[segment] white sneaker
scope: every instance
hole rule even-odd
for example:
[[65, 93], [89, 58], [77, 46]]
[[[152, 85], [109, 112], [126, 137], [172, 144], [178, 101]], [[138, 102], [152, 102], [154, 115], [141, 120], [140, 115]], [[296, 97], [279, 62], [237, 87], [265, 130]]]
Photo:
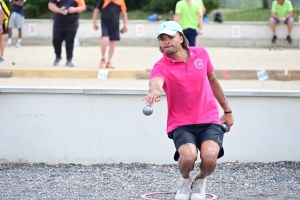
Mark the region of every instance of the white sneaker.
[[19, 42], [17, 42], [16, 45], [17, 48], [21, 47], [21, 43]]
[[191, 190], [192, 180], [191, 178], [185, 179], [181, 177], [180, 179], [180, 183], [179, 188], [176, 193], [175, 198], [175, 200], [189, 200], [190, 198], [190, 194]]
[[6, 43], [6, 47], [11, 47], [11, 43]]
[[191, 199], [192, 200], [204, 200], [206, 199], [206, 195], [205, 191], [206, 187], [206, 180], [208, 179], [204, 178], [206, 179], [198, 179], [194, 181], [193, 182], [191, 192], [192, 190]]

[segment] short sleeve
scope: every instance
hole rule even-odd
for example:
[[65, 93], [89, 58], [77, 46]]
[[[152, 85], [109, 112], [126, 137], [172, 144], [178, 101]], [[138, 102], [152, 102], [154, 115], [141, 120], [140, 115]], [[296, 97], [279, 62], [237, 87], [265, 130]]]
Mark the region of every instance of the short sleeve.
[[214, 70], [214, 68], [212, 64], [210, 59], [208, 60], [207, 69], [207, 74], [209, 74], [213, 72]]
[[78, 7], [79, 6], [86, 6], [85, 1], [83, 0], [77, 0]]
[[214, 67], [211, 62], [208, 52], [206, 50], [207, 62], [207, 74], [209, 74], [213, 72], [214, 71]]
[[289, 2], [288, 11], [293, 11], [293, 7], [291, 2]]
[[104, 2], [104, 0], [99, 0], [97, 4], [96, 8], [100, 10], [102, 9]]
[[177, 2], [176, 5], [175, 9], [175, 13], [179, 13], [180, 14], [181, 13], [181, 9], [180, 2]]
[[123, 11], [123, 12], [127, 10], [127, 8], [124, 0], [123, 0], [121, 6], [121, 11]]
[[55, 0], [50, 0], [49, 2], [53, 3], [57, 3], [57, 1]]
[[276, 2], [275, 0], [272, 4], [271, 8], [271, 12], [276, 12], [276, 5], [275, 7]]
[[151, 74], [150, 79], [154, 78], [159, 77], [163, 78], [165, 81], [165, 75], [163, 71], [163, 67], [162, 67], [163, 65], [159, 62], [155, 63], [155, 64], [152, 70], [151, 69]]
[[201, 2], [201, 5], [199, 2], [197, 12], [200, 12], [203, 17], [202, 4]]
[[2, 4], [0, 2], [0, 10], [2, 10]]

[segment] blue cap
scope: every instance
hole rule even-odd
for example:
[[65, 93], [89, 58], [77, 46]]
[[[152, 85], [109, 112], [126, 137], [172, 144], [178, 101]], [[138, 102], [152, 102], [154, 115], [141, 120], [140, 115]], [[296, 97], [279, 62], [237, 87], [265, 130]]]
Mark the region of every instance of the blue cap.
[[166, 34], [172, 36], [174, 36], [176, 33], [177, 32], [183, 33], [181, 26], [176, 22], [174, 21], [167, 21], [162, 23], [158, 26], [157, 31], [157, 37], [162, 34]]

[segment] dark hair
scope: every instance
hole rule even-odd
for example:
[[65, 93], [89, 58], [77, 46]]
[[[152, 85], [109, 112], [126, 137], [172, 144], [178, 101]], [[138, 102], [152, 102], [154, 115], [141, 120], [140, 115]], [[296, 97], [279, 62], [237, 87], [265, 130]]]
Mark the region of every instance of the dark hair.
[[[181, 44], [182, 48], [188, 51], [188, 55], [190, 53], [188, 48], [187, 48], [189, 45], [189, 43], [187, 39], [184, 35], [183, 33], [179, 32], [178, 32], [180, 36], [184, 37], [183, 38], [183, 42]], [[159, 47], [159, 51], [162, 52], [163, 52], [160, 46]], [[159, 40], [159, 37], [158, 38]]]

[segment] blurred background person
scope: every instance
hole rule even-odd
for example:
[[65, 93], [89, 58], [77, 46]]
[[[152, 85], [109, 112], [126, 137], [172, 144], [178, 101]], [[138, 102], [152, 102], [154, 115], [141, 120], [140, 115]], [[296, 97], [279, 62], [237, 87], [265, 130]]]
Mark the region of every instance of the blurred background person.
[[174, 19], [174, 21], [179, 23], [183, 30], [183, 32], [189, 43], [189, 46], [196, 46], [196, 38], [199, 32], [202, 32], [203, 23], [202, 8], [202, 7], [197, 0], [181, 0], [176, 3]]
[[66, 66], [70, 67], [74, 66], [72, 62], [74, 45], [74, 40], [79, 24], [79, 13], [83, 12], [86, 8], [85, 0], [63, 0], [65, 1], [57, 0], [50, 0], [48, 7], [51, 11], [55, 13], [54, 17], [53, 34], [53, 40], [52, 40], [56, 56], [54, 63], [54, 66], [58, 65], [58, 64], [62, 58], [61, 55], [61, 49], [63, 40], [65, 41], [67, 58]]
[[27, 0], [9, 0], [10, 4], [10, 5], [12, 8], [12, 13], [11, 13], [8, 25], [8, 35], [7, 46], [10, 47], [12, 42], [12, 29], [14, 28], [18, 29], [18, 39], [16, 43], [16, 47], [20, 47], [21, 46], [22, 34], [22, 30], [24, 22], [24, 9], [23, 9], [25, 1]]
[[293, 8], [292, 3], [288, 0], [276, 0], [272, 2], [270, 24], [272, 32], [273, 32], [272, 43], [275, 43], [277, 39], [276, 32], [276, 24], [282, 23], [287, 24], [288, 28], [287, 41], [290, 43], [292, 43], [292, 39], [290, 36], [292, 29], [294, 20], [292, 16], [293, 16]]
[[[120, 33], [124, 33], [127, 32], [127, 11], [126, 13], [127, 8], [124, 0], [99, 0], [97, 5], [93, 13], [93, 24], [94, 30], [98, 30], [99, 28], [97, 24], [98, 15], [101, 10], [101, 29], [102, 33], [101, 44], [101, 51], [102, 57], [100, 62], [98, 65], [99, 68], [103, 68], [106, 62], [106, 68], [114, 69], [114, 67], [111, 62], [112, 57], [115, 49], [116, 41], [120, 41]], [[119, 27], [120, 11], [123, 19], [123, 27], [120, 31]], [[108, 41], [109, 39], [109, 49], [107, 63], [105, 59], [105, 55]]]

